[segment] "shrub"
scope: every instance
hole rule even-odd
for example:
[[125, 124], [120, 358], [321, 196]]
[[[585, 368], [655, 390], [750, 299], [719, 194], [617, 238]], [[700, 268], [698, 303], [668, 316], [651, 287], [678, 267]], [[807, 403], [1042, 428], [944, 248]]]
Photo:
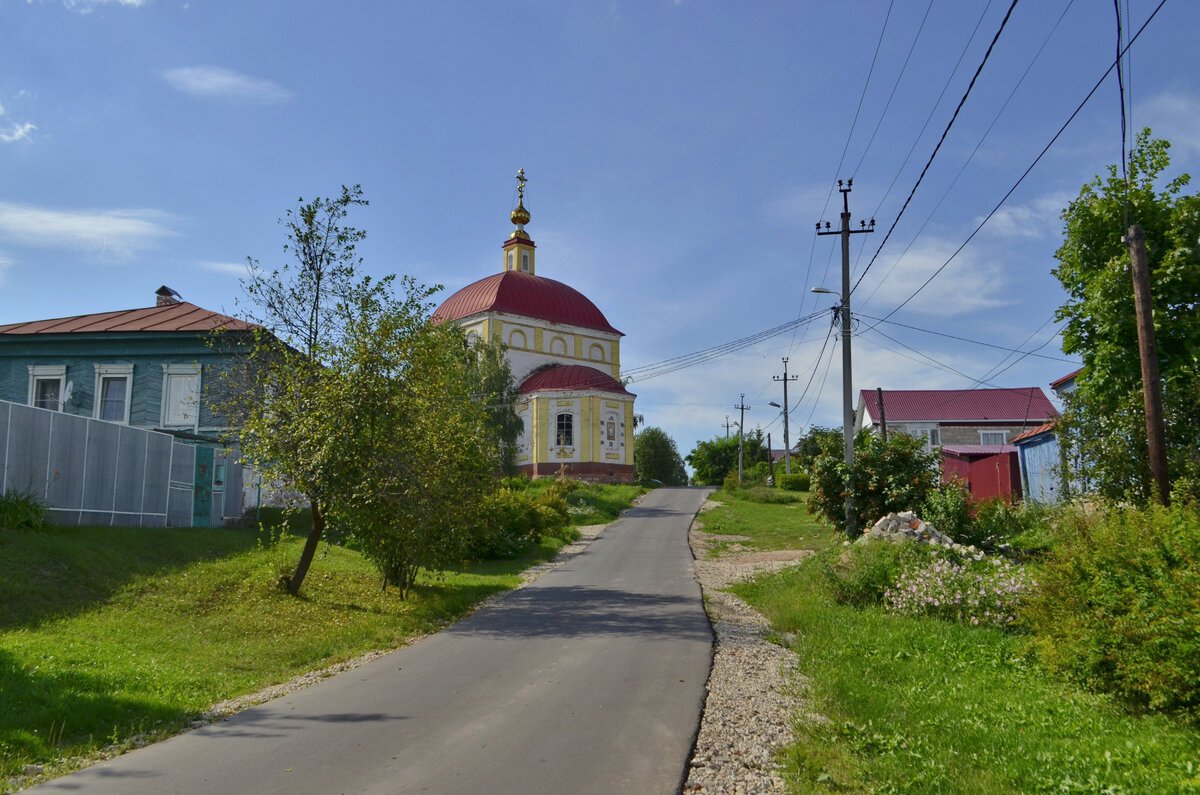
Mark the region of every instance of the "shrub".
[[[925, 452], [923, 441], [904, 433], [892, 433], [885, 444], [880, 435], [864, 430], [856, 438], [853, 467], [850, 473], [857, 527], [866, 528], [886, 513], [920, 508], [936, 486], [937, 453]], [[840, 530], [845, 530], [844, 504], [846, 476], [841, 442], [833, 436], [821, 438], [822, 450], [813, 465], [812, 481], [808, 504], [813, 512]]]
[[1051, 529], [1054, 541], [1036, 592], [1024, 611], [1024, 620], [1036, 634], [1033, 645], [1044, 664], [1095, 689], [1112, 692], [1134, 704], [1155, 709], [1178, 710], [1200, 718], [1200, 514], [1188, 507], [1154, 507], [1138, 510], [1132, 508], [1063, 511]]
[[957, 478], [952, 478], [942, 482], [937, 488], [929, 492], [921, 509], [922, 518], [959, 543], [968, 544], [975, 542], [966, 539], [970, 533], [972, 520], [969, 494], [963, 481]]
[[31, 494], [22, 493], [15, 490], [7, 490], [0, 498], [0, 528], [14, 530], [34, 530], [43, 529], [48, 526], [47, 509], [46, 505]]
[[808, 491], [810, 487], [811, 478], [807, 472], [794, 472], [790, 474], [784, 473], [776, 476], [776, 484], [782, 490], [799, 492]]
[[1036, 582], [1031, 579], [1025, 570], [1001, 558], [992, 557], [980, 562], [948, 559], [941, 554], [920, 565], [909, 566], [902, 572], [894, 586], [884, 593], [883, 599], [886, 609], [895, 615], [928, 616], [975, 625], [984, 624], [1006, 627], [1013, 624], [1022, 598]]
[[577, 486], [576, 482], [563, 480], [552, 482], [540, 492], [525, 488], [520, 489], [500, 488], [486, 499], [483, 513], [485, 518], [471, 546], [471, 555], [480, 558], [501, 558], [517, 556], [545, 536], [571, 541], [576, 533], [570, 526], [570, 518], [566, 498]]
[[927, 546], [913, 543], [893, 543], [881, 541], [864, 541], [841, 547], [830, 548], [820, 555], [819, 562], [831, 594], [838, 603], [861, 607], [881, 604], [887, 591], [895, 586], [904, 570], [907, 561], [925, 559], [929, 554]]
[[738, 477], [738, 473], [736, 469], [731, 471], [725, 476], [722, 487], [722, 490], [730, 494], [736, 494], [742, 487]]
[[799, 502], [803, 499], [799, 494], [765, 486], [755, 486], [741, 490], [738, 494], [738, 498], [751, 502], [769, 504], [790, 504]]

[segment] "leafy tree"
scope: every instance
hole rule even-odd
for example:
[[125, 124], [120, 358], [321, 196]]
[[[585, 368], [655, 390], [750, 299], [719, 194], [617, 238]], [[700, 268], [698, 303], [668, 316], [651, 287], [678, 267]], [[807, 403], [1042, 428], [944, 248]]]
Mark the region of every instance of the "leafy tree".
[[695, 447], [686, 457], [687, 463], [691, 465], [694, 473], [694, 482], [699, 485], [721, 486], [726, 476], [731, 470], [736, 472], [738, 449], [737, 437], [719, 438], [708, 441], [697, 442]]
[[475, 391], [480, 383], [477, 362], [463, 359], [465, 340], [460, 329], [452, 324], [431, 325], [426, 298], [434, 292], [405, 279], [406, 298], [399, 302], [364, 296], [328, 371], [344, 415], [336, 440], [340, 455], [334, 490], [338, 498], [330, 507], [330, 515], [339, 527], [350, 532], [383, 575], [383, 586], [395, 585], [405, 599], [421, 568], [435, 569], [461, 560], [475, 542], [477, 529], [483, 525], [483, 507], [492, 488], [496, 452], [489, 429], [491, 413]]
[[656, 479], [669, 486], [681, 486], [687, 484], [687, 476], [683, 461], [677, 449], [675, 441], [662, 429], [654, 426], [645, 428], [634, 436], [634, 466], [639, 478]]
[[[697, 442], [696, 446], [686, 458], [687, 463], [691, 465], [694, 471], [694, 479], [697, 484], [721, 486], [727, 474], [731, 472], [736, 473], [738, 468], [738, 437], [732, 436], [727, 438], [720, 437], [704, 442]], [[743, 470], [760, 461], [767, 461], [768, 455], [765, 445], [765, 437], [760, 427], [744, 434], [742, 446]]]
[[286, 230], [285, 263], [269, 272], [250, 257], [250, 275], [242, 282], [246, 298], [239, 302], [248, 320], [259, 324], [240, 371], [227, 373], [222, 411], [233, 425], [232, 439], [267, 483], [296, 490], [307, 501], [312, 513], [312, 527], [294, 572], [285, 582], [289, 593], [298, 594], [324, 531], [341, 455], [334, 431], [345, 416], [328, 368], [358, 307], [371, 300], [381, 300], [388, 287], [359, 274], [360, 259], [355, 258], [355, 246], [366, 234], [345, 223], [352, 208], [368, 205], [359, 186], [343, 188], [337, 198], [318, 198], [289, 211], [279, 220]]
[[1140, 223], [1146, 234], [1155, 330], [1161, 374], [1169, 472], [1176, 490], [1194, 498], [1200, 494], [1200, 312], [1196, 311], [1200, 292], [1200, 196], [1182, 194], [1190, 179], [1184, 173], [1157, 189], [1168, 163], [1169, 142], [1151, 137], [1148, 128], [1138, 135], [1128, 164], [1128, 184], [1115, 165], [1086, 185], [1061, 215], [1065, 223], [1064, 242], [1056, 254], [1059, 264], [1054, 272], [1069, 295], [1056, 317], [1067, 322], [1063, 330], [1063, 351], [1083, 357], [1084, 369], [1077, 379], [1077, 391], [1066, 399], [1067, 409], [1059, 432], [1065, 448], [1082, 457], [1090, 481], [1108, 498], [1145, 502], [1154, 492], [1149, 468], [1133, 290], [1127, 267], [1130, 254], [1121, 240], [1129, 224]]
[[[849, 478], [854, 496], [854, 512], [858, 529], [866, 529], [881, 517], [893, 511], [920, 510], [931, 492], [936, 488], [938, 479], [938, 453], [924, 451], [924, 441], [904, 433], [891, 433], [885, 444], [881, 436], [869, 430], [863, 430], [856, 436], [854, 458]], [[835, 434], [825, 434], [821, 439], [821, 450], [814, 462], [808, 505], [810, 509], [840, 530], [845, 531], [845, 486], [847, 479], [842, 436]]]
[[836, 437], [838, 441], [842, 439], [842, 431], [838, 429], [828, 428], [820, 426], [810, 426], [807, 432], [798, 439], [794, 447], [793, 466], [799, 465], [803, 469], [809, 469], [821, 451], [823, 442], [827, 437]]
[[524, 426], [516, 410], [516, 404], [519, 394], [505, 352], [506, 348], [498, 338], [491, 341], [476, 341], [470, 348], [466, 358], [470, 382], [469, 392], [485, 408], [486, 424], [497, 450], [500, 473], [505, 477], [515, 476], [518, 472], [517, 461], [517, 443]]

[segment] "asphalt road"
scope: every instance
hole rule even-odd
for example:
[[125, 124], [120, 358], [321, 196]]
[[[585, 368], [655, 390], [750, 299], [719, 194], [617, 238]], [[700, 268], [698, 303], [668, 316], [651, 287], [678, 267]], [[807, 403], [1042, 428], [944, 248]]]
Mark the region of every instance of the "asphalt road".
[[438, 634], [360, 667], [216, 723], [39, 786], [37, 792], [136, 793], [617, 793], [631, 795], [678, 793], [699, 722], [712, 655], [712, 634], [693, 572], [686, 531], [706, 492], [698, 489], [657, 489], [565, 565]]

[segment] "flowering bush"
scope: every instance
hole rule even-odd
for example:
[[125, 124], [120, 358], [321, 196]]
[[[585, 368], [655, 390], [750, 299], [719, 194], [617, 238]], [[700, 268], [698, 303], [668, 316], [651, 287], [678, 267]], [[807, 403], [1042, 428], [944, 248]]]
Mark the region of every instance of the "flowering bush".
[[913, 567], [902, 572], [894, 587], [884, 593], [884, 608], [894, 614], [914, 616], [923, 615], [977, 625], [1010, 626], [1016, 619], [1016, 610], [1024, 594], [1036, 584], [1023, 569], [1001, 558], [989, 558], [980, 564], [972, 565], [939, 557], [925, 564]]

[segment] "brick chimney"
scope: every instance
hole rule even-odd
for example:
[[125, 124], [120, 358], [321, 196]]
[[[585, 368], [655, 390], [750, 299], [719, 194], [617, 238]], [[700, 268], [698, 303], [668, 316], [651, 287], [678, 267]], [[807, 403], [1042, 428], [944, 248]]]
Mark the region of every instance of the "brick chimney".
[[156, 297], [156, 306], [167, 306], [177, 304], [181, 302], [181, 296], [173, 289], [163, 284], [155, 293]]

